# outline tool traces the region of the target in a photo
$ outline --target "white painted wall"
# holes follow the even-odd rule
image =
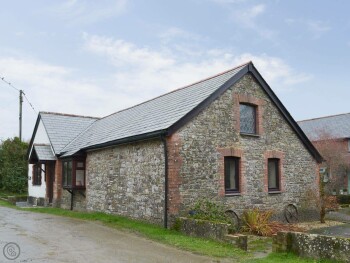
[[[41,175],[41,185],[33,185],[32,174],[33,165],[31,164],[29,164],[28,171],[28,195],[32,197],[41,198],[45,198],[46,194],[46,189],[45,174],[42,170]],[[42,163],[41,167],[44,171],[45,169],[45,165],[43,164]]]
[[[29,163],[28,170],[28,195],[32,197],[41,198],[45,198],[46,192],[45,174],[42,171],[42,183],[39,187],[39,185],[33,185],[32,182],[32,175],[33,165]],[[37,129],[33,143],[34,146],[34,144],[47,144],[51,145],[49,138],[47,134],[44,126],[42,122],[42,120],[41,119]],[[41,168],[45,170],[45,165],[43,164]],[[33,150],[33,146],[32,146],[30,153],[30,155]]]

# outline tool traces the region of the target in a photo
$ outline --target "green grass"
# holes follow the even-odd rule
[[[13,208],[18,208],[12,204],[11,204],[8,202],[0,199],[0,206],[8,207]]]
[[[27,194],[25,193],[15,193],[2,190],[0,192],[0,198],[7,198],[8,196],[23,197],[27,197]]]

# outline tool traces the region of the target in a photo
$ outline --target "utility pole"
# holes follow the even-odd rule
[[[22,111],[23,95],[23,90],[19,90],[19,138],[21,142],[22,140]]]

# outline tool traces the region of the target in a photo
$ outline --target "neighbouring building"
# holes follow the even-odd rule
[[[350,113],[322,117],[297,122],[304,132],[323,156],[325,160],[321,168],[326,169],[329,177],[330,189],[334,194],[350,194]]]
[[[248,208],[273,209],[281,217],[286,206],[292,204],[298,208],[301,216],[318,215],[316,205],[306,195],[310,191],[318,195],[318,163],[323,160],[318,152],[250,61],[249,63],[163,95],[130,108],[115,113],[100,119],[43,112],[39,114],[30,145],[29,160],[29,188],[34,188],[39,166],[41,173],[52,176],[52,182],[46,179],[46,190],[42,187],[37,195],[56,206],[68,208],[119,214],[168,226],[177,216],[186,214],[196,201],[207,198],[224,205],[238,214]]]

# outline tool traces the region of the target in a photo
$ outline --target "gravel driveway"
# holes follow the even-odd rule
[[[115,262],[206,262],[213,262],[210,258],[197,255],[160,244],[146,239],[129,232],[112,229],[95,222],[81,220],[11,209],[10,208],[0,207],[0,262]],[[14,244],[7,246],[5,245],[10,242],[17,243],[20,249],[20,254],[18,258],[14,260],[8,260],[3,253],[3,249],[8,258],[15,257],[18,249]]]

